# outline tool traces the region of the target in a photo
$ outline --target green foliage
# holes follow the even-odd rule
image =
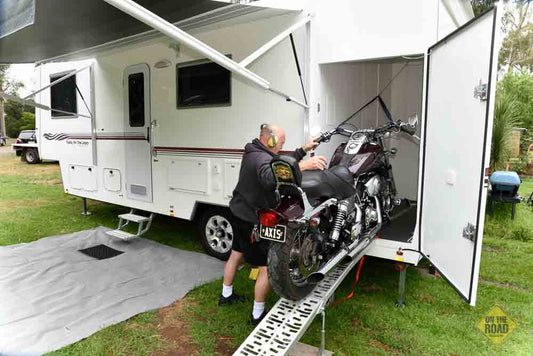
[[[499,66],[508,66],[509,71],[518,70],[524,70],[533,71],[533,23],[531,20],[532,11],[531,10],[531,0],[519,0],[514,2],[514,7],[510,7],[508,11],[504,14],[503,21],[503,29],[506,33],[499,56]]]
[[[494,0],[471,0],[471,4],[474,12],[474,14],[476,17],[478,16],[488,9],[493,6],[494,2]]]
[[[513,73],[508,73],[498,84],[498,94],[513,98],[518,107],[519,115],[519,120],[523,128],[525,128],[529,131],[522,133],[521,146],[521,152],[525,152],[529,146],[529,145],[533,143],[533,74],[527,72],[525,70]]]
[[[23,111],[24,108],[23,105],[12,101],[7,101],[5,106],[6,118],[6,133],[8,137],[16,138],[21,130],[30,130],[35,129],[35,114],[30,112]]]
[[[510,156],[510,148],[509,144],[513,128],[517,127],[519,123],[519,109],[517,103],[509,96],[503,95],[499,95],[496,101],[495,105],[491,153],[491,161],[490,165],[493,170],[501,170],[505,168],[505,164]]]

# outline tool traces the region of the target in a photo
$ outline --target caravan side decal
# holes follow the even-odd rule
[[[114,133],[108,132],[110,133],[99,133],[94,137],[98,140],[147,140],[149,139],[142,134],[134,133],[123,133],[125,132]],[[46,140],[53,141],[61,141],[73,139],[82,140],[91,140],[93,136],[85,134],[79,134],[73,133],[69,134],[65,133],[58,133],[54,134],[50,133],[46,133],[42,135]]]

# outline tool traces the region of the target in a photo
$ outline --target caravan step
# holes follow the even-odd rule
[[[119,218],[136,223],[145,222],[150,220],[150,217],[146,217],[144,216],[138,215],[131,213],[125,213],[127,214],[123,214],[119,215]]]
[[[110,230],[105,233],[116,238],[120,239],[124,241],[128,241],[138,237],[139,236],[122,230],[117,229],[115,230]]]

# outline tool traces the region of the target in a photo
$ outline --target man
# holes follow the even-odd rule
[[[259,224],[257,213],[259,209],[276,207],[275,180],[269,164],[272,158],[280,152],[285,141],[285,132],[280,126],[262,124],[259,139],[255,139],[246,145],[239,176],[239,180],[230,203],[230,209],[234,216],[234,235],[232,252],[225,266],[222,294],[219,298],[219,305],[231,304],[235,302],[246,301],[246,297],[233,293],[233,282],[238,267],[244,260],[250,264],[259,267],[259,273],[255,284],[253,309],[250,319],[251,325],[257,325],[266,314],[265,307],[265,299],[270,289],[266,267],[267,261],[268,241],[251,242],[250,238],[255,224]],[[325,169],[326,159],[320,155],[301,162],[306,153],[318,145],[311,139],[308,143],[290,154],[299,161],[300,170]]]

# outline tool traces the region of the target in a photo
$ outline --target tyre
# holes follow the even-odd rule
[[[315,270],[317,266],[313,264],[309,258],[317,255],[316,245],[313,240],[308,238],[304,239],[299,234],[299,230],[288,228],[287,235],[285,243],[271,243],[268,255],[267,269],[270,283],[275,292],[280,296],[288,299],[296,301],[301,299],[308,295],[313,289],[315,284],[308,282],[306,276]],[[301,238],[304,243],[299,243]]]
[[[221,260],[227,260],[231,252],[234,236],[234,231],[233,216],[228,208],[208,208],[201,216],[198,222],[198,230],[200,238],[200,241],[206,253]]]
[[[31,148],[25,150],[24,155],[25,161],[29,164],[36,164],[40,162],[40,160],[37,149]]]

